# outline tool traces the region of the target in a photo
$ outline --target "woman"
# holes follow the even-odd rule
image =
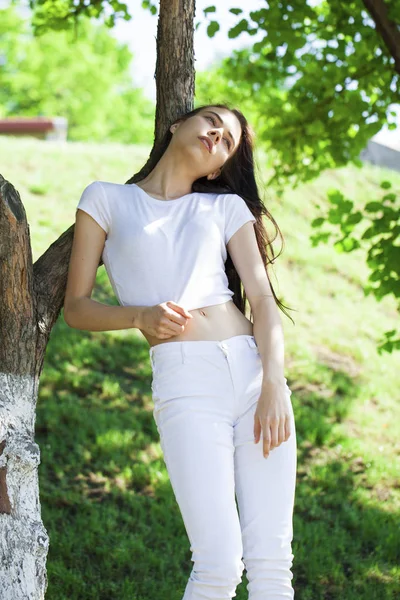
[[[278,227],[260,200],[254,175],[253,156],[253,132],[242,113],[226,104],[204,105],[182,116],[168,128],[148,176],[135,182],[133,178],[124,184],[95,181],[84,189],[78,206],[64,307],[65,321],[73,328],[96,331],[137,327],[147,339],[153,374],[152,387],[155,419],[170,480],[191,545],[193,568],[182,600],[232,598],[246,568],[250,600],[293,599],[292,575],[292,526],[296,473],[296,431],[290,389],[284,376],[284,344],[277,300],[267,273],[267,249],[273,253],[261,216],[265,215]],[[121,307],[107,306],[90,299],[101,256]],[[255,325],[245,316],[245,302],[248,297]]]

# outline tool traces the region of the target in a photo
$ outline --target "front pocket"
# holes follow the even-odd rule
[[[253,357],[255,354],[256,361],[260,361],[261,363],[261,357],[260,352],[258,346],[252,346],[250,347],[252,354],[253,352]]]
[[[162,356],[152,357],[152,370],[153,368],[152,388],[153,396],[159,397],[159,390],[167,386],[170,381],[179,380],[181,372],[185,365],[182,360],[182,355],[179,353],[173,353]]]
[[[159,405],[166,403],[175,399],[187,398],[209,394],[209,386],[214,381],[223,381],[221,370],[221,365],[210,356],[194,355],[187,355],[182,359],[172,360],[170,355],[167,361],[163,359],[156,363],[156,368],[153,381],[154,400]]]

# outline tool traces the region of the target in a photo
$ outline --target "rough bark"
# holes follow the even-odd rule
[[[0,174],[0,469],[0,547],[1,551],[0,586],[2,600],[43,600],[48,586],[46,564],[49,543],[49,536],[41,518],[38,478],[38,467],[40,463],[40,448],[35,442],[35,420],[39,381],[49,336],[63,306],[74,227],[70,226],[33,265],[32,260],[29,225],[20,195],[13,185]],[[147,162],[141,170],[143,177],[153,168],[152,157],[156,156],[157,143],[168,125],[180,113],[192,109],[194,85],[193,21],[195,10],[195,0],[161,0],[158,25],[156,78],[157,98],[154,146]]]
[[[159,160],[159,144],[166,130],[179,114],[183,114],[193,109],[193,99],[195,91],[194,49],[193,42],[194,32],[195,0],[160,0],[160,7],[157,32],[157,49],[155,77],[156,81],[156,102],[154,144],[148,160],[141,170],[125,182],[128,183],[145,178]]]
[[[375,23],[376,29],[378,33],[381,37],[388,50],[395,62],[395,70],[400,74],[400,23],[390,20],[388,13],[388,7],[384,0],[363,0],[364,5]]]

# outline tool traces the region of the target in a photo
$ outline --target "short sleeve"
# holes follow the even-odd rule
[[[109,233],[110,225],[110,213],[106,195],[102,185],[99,181],[94,181],[87,186],[83,191],[79,201],[77,207],[90,215],[100,226],[106,233]]]
[[[234,194],[227,194],[225,202],[225,244],[227,244],[235,232],[248,221],[256,222],[256,219],[241,196]]]

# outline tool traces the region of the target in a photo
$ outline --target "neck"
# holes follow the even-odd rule
[[[194,173],[190,154],[185,156],[173,154],[167,150],[158,162],[154,169],[150,172],[148,176],[138,182],[143,189],[152,196],[165,200],[169,200],[181,197],[192,192],[192,188],[193,182],[204,175],[203,173]]]

